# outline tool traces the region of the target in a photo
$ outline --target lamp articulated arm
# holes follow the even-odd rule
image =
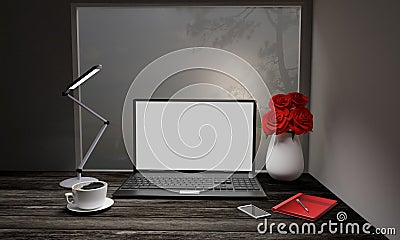
[[[75,98],[71,95],[70,96],[69,92],[63,92],[63,95],[69,97],[71,99],[80,106],[82,107],[92,114],[96,117],[103,121],[105,123],[103,124],[109,125],[109,121],[104,118],[98,114],[93,110],[84,104],[80,101]]]
[[[87,161],[94,149],[101,137],[105,131],[110,122],[98,114],[93,110],[71,95],[70,95],[68,91],[64,92],[63,91],[63,95],[68,97],[71,99],[81,107],[83,108],[102,121],[103,121],[104,124],[99,131],[89,148],[81,162],[76,170],[78,179],[80,179],[82,172],[82,170]]]

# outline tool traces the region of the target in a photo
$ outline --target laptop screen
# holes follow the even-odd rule
[[[223,171],[228,172],[251,171],[254,148],[255,120],[255,102],[250,100],[144,100],[134,100],[134,137],[135,165],[137,170],[166,170]]]

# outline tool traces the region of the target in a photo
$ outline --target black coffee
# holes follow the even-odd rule
[[[96,189],[103,187],[105,185],[101,182],[93,182],[89,184],[81,187],[81,189],[85,190],[89,190]]]

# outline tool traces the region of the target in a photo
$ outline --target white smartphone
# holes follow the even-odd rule
[[[266,217],[271,215],[271,214],[258,207],[253,205],[254,204],[251,204],[247,205],[243,205],[236,208],[243,212],[247,214],[256,219],[263,217]]]

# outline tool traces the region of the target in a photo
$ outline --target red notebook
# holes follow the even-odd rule
[[[333,200],[305,194],[299,193],[290,198],[275,206],[272,209],[273,212],[277,212],[288,215],[308,220],[312,221],[316,220],[333,207],[337,204],[337,200]],[[308,213],[305,209],[296,199],[299,199],[304,206],[308,209]]]

